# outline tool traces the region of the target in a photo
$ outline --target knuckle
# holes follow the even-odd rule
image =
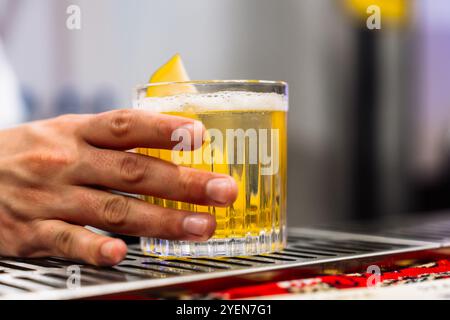
[[[13,250],[12,251],[12,256],[20,258],[26,258],[31,256],[32,252],[32,250],[27,245],[23,244],[17,244]]]
[[[159,117],[157,116],[155,119],[155,125],[154,125],[156,133],[158,137],[171,137],[172,133],[172,127],[169,122],[170,121],[165,118]]]
[[[76,114],[63,114],[65,115],[61,115],[55,118],[55,121],[56,123],[65,124],[76,122],[81,118],[81,116]]]
[[[20,227],[16,227],[15,234],[15,239],[13,243],[12,250],[13,256],[23,258],[32,257],[38,250],[37,243],[34,232],[28,227],[22,226]]]
[[[32,257],[36,250],[34,247],[34,246],[29,245],[29,243],[25,241],[24,242],[17,244],[13,252],[15,257],[24,258]]]
[[[122,137],[128,135],[132,130],[134,126],[136,121],[136,117],[134,112],[130,110],[120,110],[118,111],[114,111],[111,116],[110,123],[110,129],[114,136],[118,137]]]
[[[83,119],[84,119],[83,115],[75,114],[64,114],[52,119],[47,122],[44,122],[44,124],[49,124],[51,128],[55,130],[60,133],[70,132],[77,128],[80,123],[82,123]]]
[[[194,195],[198,193],[198,188],[196,188],[196,186],[200,180],[198,176],[194,171],[190,170],[185,170],[181,175],[179,186],[180,186],[180,190],[184,195],[189,196],[194,193]]]
[[[183,226],[183,222],[185,216],[183,212],[173,209],[164,209],[164,211],[159,212],[159,214],[152,216],[152,223],[148,227],[146,231],[146,236],[149,236],[157,238],[170,239],[172,240],[181,239],[186,236]]]
[[[135,155],[125,155],[121,161],[120,168],[120,176],[123,181],[130,183],[138,183],[142,181],[145,177],[147,169],[147,165],[138,160],[140,159]]]
[[[43,154],[41,157],[41,162],[48,164],[49,164],[54,167],[63,167],[70,166],[76,162],[76,158],[67,152],[60,150],[61,151],[56,150],[52,150],[51,152]]]
[[[58,232],[55,237],[55,245],[58,250],[62,253],[65,254],[69,253],[69,252],[72,247],[72,245],[74,240],[72,233],[67,229],[68,230],[63,230]]]
[[[31,172],[40,176],[44,175],[53,174],[64,168],[69,167],[76,164],[76,156],[71,154],[65,150],[41,150],[39,151],[31,152],[24,156],[27,165]]]
[[[158,228],[154,231],[157,235],[157,237],[162,238],[166,236],[173,236],[174,233],[172,229],[178,225],[177,221],[181,219],[177,219],[178,215],[171,215],[173,216],[167,215],[160,215],[158,221],[157,222]]]
[[[126,221],[130,210],[130,206],[129,201],[126,197],[116,196],[108,198],[105,202],[103,211],[104,213],[104,218],[107,225],[114,226],[119,226],[124,225]]]
[[[172,209],[164,209],[160,210],[156,210],[151,213],[150,217],[149,222],[145,224],[144,228],[144,232],[143,236],[152,236],[150,237],[169,239],[170,237],[170,232],[167,231],[167,221],[170,217],[174,219],[170,211]]]
[[[74,163],[76,159],[73,159],[76,157],[71,156],[68,151],[61,150],[47,149],[49,150],[43,150],[27,153],[26,159],[30,164],[34,164],[40,167],[57,166],[57,167],[70,165]]]
[[[55,197],[52,193],[44,188],[40,187],[26,186],[19,189],[15,192],[15,199],[19,200],[25,204],[33,204],[34,208],[42,206],[46,207],[50,204],[54,203]]]

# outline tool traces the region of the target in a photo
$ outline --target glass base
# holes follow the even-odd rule
[[[258,236],[253,236],[249,235],[241,238],[214,238],[204,242],[181,241],[150,238],[141,238],[141,248],[144,254],[151,255],[181,257],[221,257],[254,255],[280,251],[286,246],[286,233],[282,229],[281,231],[268,233],[263,232]]]

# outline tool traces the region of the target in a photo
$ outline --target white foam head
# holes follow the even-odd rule
[[[133,101],[133,107],[139,109],[143,109],[156,112],[183,112],[228,111],[288,111],[288,100],[286,95],[274,93],[264,93],[240,91],[221,91],[221,92],[205,94],[191,93],[181,94],[164,97],[147,97]]]

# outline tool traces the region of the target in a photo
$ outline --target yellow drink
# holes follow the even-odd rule
[[[214,236],[207,242],[174,241],[144,238],[141,243],[144,253],[183,256],[223,256],[256,254],[282,250],[286,241],[286,191],[287,169],[287,97],[285,93],[236,91],[218,91],[213,94],[191,93],[174,95],[166,97],[139,97],[135,102],[135,107],[178,116],[193,118],[202,122],[206,129],[205,142],[201,147],[193,151],[164,150],[154,149],[138,149],[139,153],[197,169],[229,175],[236,180],[239,190],[239,196],[232,206],[226,208],[191,204],[148,196],[143,196],[144,200],[164,207],[195,212],[206,212],[215,216],[217,224]]]

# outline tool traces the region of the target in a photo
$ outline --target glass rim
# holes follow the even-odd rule
[[[218,84],[226,85],[227,84],[233,85],[234,84],[262,85],[269,85],[283,87],[288,87],[288,83],[284,81],[278,80],[191,80],[187,81],[180,81],[166,82],[148,83],[144,85],[137,85],[135,88],[136,91],[144,90],[152,87],[156,87],[172,85],[193,85],[204,86]]]

